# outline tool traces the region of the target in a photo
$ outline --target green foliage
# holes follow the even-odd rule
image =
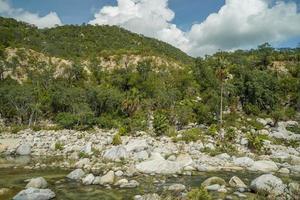
[[[70,129],[74,127],[77,123],[78,125],[78,118],[74,115],[70,113],[59,113],[56,117],[55,121],[61,126],[64,128]]]
[[[268,140],[268,136],[264,135],[262,135],[254,133],[249,133],[247,134],[248,144],[248,148],[249,148],[254,151],[258,153],[263,153],[267,150],[265,149],[264,148],[264,140]]]
[[[59,150],[59,151],[63,150],[64,145],[61,143],[60,142],[56,142],[55,145],[55,150]]]
[[[177,131],[171,131],[170,126],[180,129],[192,122],[211,126],[208,135],[215,136],[217,132],[211,125],[216,124],[220,113],[220,85],[224,86],[224,94],[223,101],[224,107],[233,112],[224,115],[223,127],[250,125],[258,130],[264,127],[255,121],[237,121],[244,112],[248,115],[272,117],[276,120],[293,119],[300,110],[300,49],[290,49],[284,50],[273,49],[269,44],[263,44],[257,49],[246,51],[238,50],[234,52],[220,52],[210,56],[194,59],[177,49],[165,43],[130,32],[115,26],[68,25],[47,29],[40,29],[21,22],[0,17],[0,114],[6,125],[28,126],[38,131],[39,122],[46,119],[53,120],[62,128],[77,129],[88,129],[94,126],[102,128],[117,128],[124,127],[127,135],[140,130],[147,130],[149,113],[154,112],[154,130],[157,135],[169,134],[174,135]],[[53,57],[64,58],[70,61],[70,65],[63,66],[52,63]],[[138,64],[129,64],[128,60],[132,54],[142,58]],[[30,49],[49,57],[48,61],[34,57]],[[116,59],[117,67],[107,66],[102,66],[103,59],[108,61]],[[8,59],[7,50],[17,48],[16,56]],[[162,63],[174,63],[174,66],[157,66],[155,61]],[[228,131],[225,139],[229,141],[233,139],[233,132]],[[187,141],[195,140],[193,134],[187,134]],[[283,68],[284,74],[278,67],[277,61]],[[164,60],[152,60],[157,56]],[[243,106],[241,111],[239,105]]]
[[[167,118],[164,114],[160,112],[156,112],[154,115],[153,125],[154,131],[156,135],[156,136],[160,136],[166,133],[168,129],[169,125],[169,123]]]
[[[122,143],[122,142],[121,138],[120,133],[118,133],[114,135],[113,139],[112,144],[116,146],[117,145],[121,145]]]
[[[218,134],[219,128],[216,124],[211,124],[209,127],[207,132],[208,134],[209,135],[214,137],[215,136]]]
[[[188,191],[188,195],[187,195],[189,200],[212,200],[212,197],[211,196],[205,188],[201,186],[199,189],[192,189],[189,193]]]
[[[296,134],[300,134],[300,125],[292,125],[294,126],[289,126],[288,125],[287,130],[292,132]]]
[[[197,128],[193,128],[182,132],[181,135],[182,133],[182,138],[179,140],[182,140],[188,143],[190,142],[194,142],[198,140],[203,139],[203,133],[201,129]]]
[[[230,127],[231,128],[227,128],[225,131],[225,140],[229,142],[233,142],[234,141],[236,137],[236,133],[234,128]]]

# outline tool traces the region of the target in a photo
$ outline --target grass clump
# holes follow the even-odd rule
[[[212,197],[211,196],[205,188],[201,186],[201,187],[197,189],[192,189],[189,193],[188,191],[188,195],[187,195],[189,200],[212,200]]]
[[[63,150],[64,146],[63,148],[64,145],[62,143],[58,142],[56,142],[55,145],[55,150],[61,150],[59,151]]]
[[[253,133],[249,133],[247,134],[248,144],[248,148],[258,153],[265,153],[266,151],[266,149],[264,147],[264,140],[268,140],[269,139],[267,135],[261,135]]]
[[[122,142],[121,138],[120,133],[118,133],[114,135],[113,139],[112,144],[116,146],[119,145],[123,144],[122,143]]]

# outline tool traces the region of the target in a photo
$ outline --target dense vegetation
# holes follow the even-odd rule
[[[1,58],[0,67],[0,113],[6,124],[16,124],[33,126],[46,119],[50,119],[65,128],[89,128],[96,125],[103,128],[121,128],[123,134],[138,130],[143,130],[148,127],[149,119],[153,118],[153,126],[157,135],[167,134],[173,127],[178,129],[190,123],[206,124],[212,127],[220,122],[220,113],[221,89],[223,94],[224,122],[224,126],[236,123],[239,115],[271,117],[276,120],[293,118],[300,109],[300,49],[293,49],[277,50],[266,44],[260,46],[256,49],[248,51],[221,52],[214,55],[196,59],[190,63],[191,58],[178,50],[164,43],[137,35],[116,27],[100,26],[64,26],[51,29],[40,30],[10,19],[1,18],[0,23],[1,48],[0,53]],[[21,83],[8,76],[4,78],[3,72],[9,68],[13,70],[18,65],[17,61],[9,61],[5,52],[6,47],[22,47],[29,48],[55,56],[65,57],[72,61],[72,66],[64,77],[55,77],[53,64],[37,62],[29,63],[39,69],[45,69],[36,71],[28,71],[28,78]],[[152,61],[139,62],[136,66],[124,66],[108,71],[103,69],[94,55],[104,50],[123,51],[133,50],[158,53],[187,64],[185,68],[163,68],[155,71]],[[77,58],[90,57],[90,65],[91,73],[86,72],[82,63]]]
[[[158,55],[167,58],[179,61],[182,63],[188,64],[192,62],[192,58],[188,56],[178,49],[164,42],[153,39],[140,35],[132,33],[124,29],[115,26],[69,25],[46,29],[40,29],[22,22],[18,22],[13,19],[8,19],[0,17],[0,43],[5,47],[23,47],[41,52],[46,53],[52,56],[60,57],[68,59],[81,59],[92,58],[100,55],[104,56],[127,53],[127,54]]]

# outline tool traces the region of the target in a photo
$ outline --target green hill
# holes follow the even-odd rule
[[[193,60],[192,58],[180,50],[164,42],[137,34],[128,31],[122,28],[115,26],[69,25],[46,29],[39,29],[31,25],[11,19],[0,17],[0,44],[4,45],[4,47],[22,47],[35,50],[35,51],[45,53],[51,56],[59,57],[71,60],[79,58],[80,59],[89,59],[94,57],[101,56],[124,54],[153,55],[163,57],[184,64],[190,64]]]

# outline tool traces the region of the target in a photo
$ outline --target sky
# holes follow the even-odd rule
[[[102,25],[104,24],[120,26],[128,30],[164,41],[173,45],[192,56],[202,56],[208,54],[212,54],[218,51],[232,51],[238,49],[247,49],[254,48],[265,42],[269,42],[275,47],[296,47],[300,42],[300,0],[25,0],[0,0],[0,16],[10,17],[33,24],[41,28],[50,28],[57,25],[74,24],[83,24]]]

